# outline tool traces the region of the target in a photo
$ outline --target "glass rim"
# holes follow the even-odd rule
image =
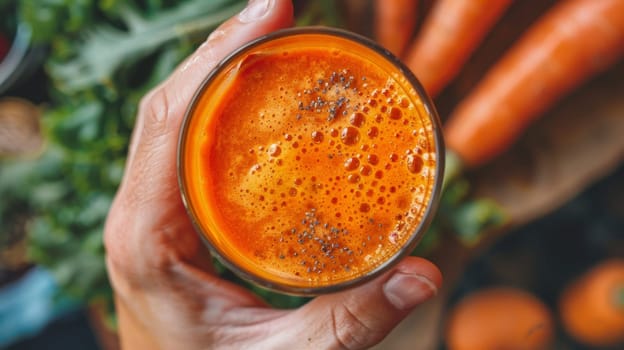
[[[183,204],[196,232],[213,257],[217,258],[224,266],[243,279],[259,286],[279,293],[302,296],[313,296],[340,291],[361,285],[381,275],[412,253],[428,229],[438,208],[442,190],[445,162],[445,148],[440,119],[432,101],[422,85],[408,67],[389,51],[370,39],[359,34],[337,28],[318,26],[306,26],[281,29],[259,37],[241,46],[229,54],[212,69],[197,88],[184,115],[179,133],[177,159],[176,163],[179,189]],[[382,262],[362,275],[327,285],[315,286],[298,286],[279,283],[257,275],[233,262],[210,240],[205,232],[189,198],[186,181],[186,173],[183,160],[190,121],[193,117],[199,101],[215,79],[234,61],[256,47],[273,40],[304,34],[314,34],[325,35],[349,40],[373,51],[398,69],[398,73],[406,79],[409,86],[413,88],[420,99],[431,123],[436,156],[435,177],[425,212],[405,243],[393,254],[389,256]]]

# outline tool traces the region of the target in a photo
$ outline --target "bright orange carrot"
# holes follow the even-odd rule
[[[551,349],[552,341],[554,337],[555,325],[551,312],[545,304],[534,295],[526,291],[510,287],[489,287],[477,291],[465,297],[450,310],[445,335],[446,344],[449,350],[486,350],[501,349],[534,350]]]
[[[455,110],[448,121],[445,130],[446,141],[449,148],[459,154],[465,165],[474,167],[484,163],[506,150],[532,121],[564,95],[597,73],[604,70],[624,55],[624,0],[570,0],[560,2],[551,9],[534,25],[521,38],[486,75],[476,88]]]
[[[434,5],[424,22],[421,30],[405,58],[405,62],[420,81],[431,96],[436,96],[460,70],[462,66],[511,2],[511,0],[438,0]]]
[[[592,347],[624,345],[624,259],[614,259],[602,262],[565,287],[559,301],[559,312],[564,328],[573,338],[582,343]]]
[[[416,24],[418,13],[419,0],[375,0],[374,7],[374,34],[377,41],[395,55],[400,56],[407,46],[413,34]]]

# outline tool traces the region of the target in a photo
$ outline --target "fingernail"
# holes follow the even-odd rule
[[[386,297],[397,309],[402,310],[410,309],[419,304],[425,301],[437,293],[437,287],[433,282],[424,276],[420,275],[397,272],[386,282],[383,288]]]
[[[247,6],[238,16],[239,20],[244,23],[247,23],[259,20],[267,13],[270,6],[271,0],[250,0]]]

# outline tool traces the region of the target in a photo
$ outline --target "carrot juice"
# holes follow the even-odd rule
[[[412,75],[396,59],[364,38],[338,30],[314,28],[281,31],[254,41],[233,54],[214,70],[197,93],[183,124],[179,152],[179,173],[183,199],[195,226],[214,254],[237,273],[265,287],[291,293],[312,294],[344,288],[376,276],[414,248],[433,215],[442,182],[443,148],[438,119],[430,102]]]

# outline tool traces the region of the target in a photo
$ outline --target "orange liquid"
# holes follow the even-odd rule
[[[436,167],[437,153],[433,120],[416,93],[396,68],[376,54],[370,60],[372,50],[344,39],[308,34],[306,38],[297,37],[277,39],[260,45],[230,64],[202,94],[193,111],[187,130],[183,163],[188,198],[197,222],[207,239],[225,259],[247,273],[275,283],[292,287],[320,287],[348,281],[370,273],[399,252],[412,238],[429,207],[437,178]]]

